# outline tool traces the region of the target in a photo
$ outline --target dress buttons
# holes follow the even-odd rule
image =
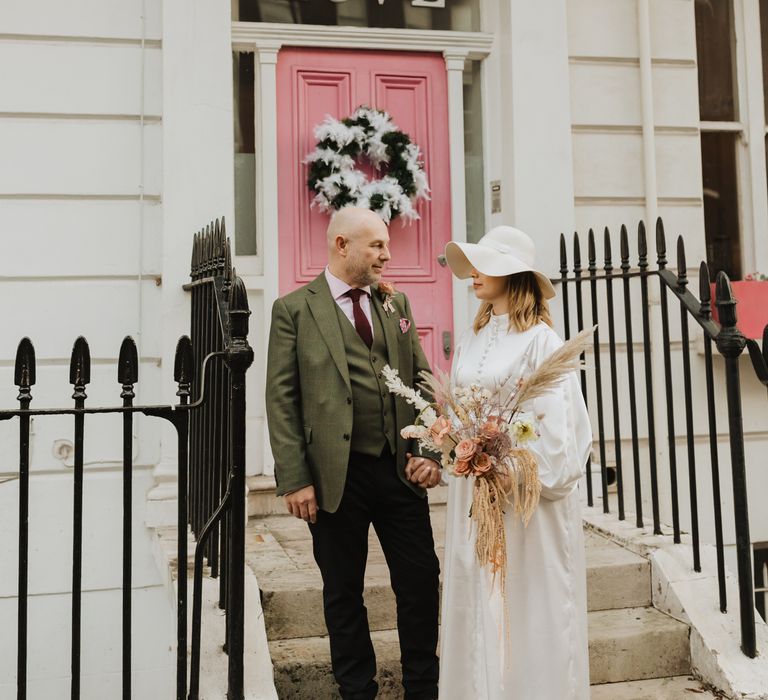
[[[348,405],[352,404],[352,400],[351,397],[347,397],[346,402]]]
[[[372,358],[371,358],[374,363],[377,362],[377,358],[376,356],[372,356]]]
[[[350,435],[346,433],[342,435],[343,439],[343,440],[348,441],[350,440]]]

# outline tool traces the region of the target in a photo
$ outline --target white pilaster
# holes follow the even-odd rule
[[[231,19],[228,9],[200,0],[166,0],[163,4],[163,158],[162,326],[163,402],[177,403],[172,373],[176,344],[179,337],[190,332],[189,295],[181,288],[189,279],[193,233],[223,214],[231,225],[234,209],[233,174],[234,168],[232,76],[230,39]],[[155,470],[156,487],[149,495],[148,520],[155,524],[175,521],[175,498],[178,467],[176,432],[167,424],[162,431],[160,460]]]
[[[264,327],[262,339],[265,367],[266,362],[272,306],[279,294],[279,268],[278,197],[277,106],[277,87],[276,72],[278,55],[281,45],[278,41],[271,39],[261,39],[255,45],[255,88],[254,93],[257,97],[256,112],[256,153],[257,251],[262,265],[263,285],[262,291]],[[262,473],[273,473],[274,463],[268,439],[263,439]],[[264,376],[255,378],[263,388]]]
[[[488,142],[503,152],[502,175],[502,195],[503,223],[514,225],[525,231],[536,241],[539,265],[546,274],[557,275],[559,269],[557,255],[560,233],[572,230],[574,225],[574,197],[572,143],[569,94],[570,90],[566,0],[559,0],[543,3],[533,3],[528,0],[505,0],[499,4],[496,44],[499,54],[500,110],[499,133],[489,134]]]
[[[450,162],[452,241],[466,242],[465,158],[464,153],[464,131],[463,72],[468,54],[467,50],[444,50],[447,75],[449,134],[449,152]],[[459,333],[469,325],[467,302],[467,282],[453,277],[454,323],[454,332]]]

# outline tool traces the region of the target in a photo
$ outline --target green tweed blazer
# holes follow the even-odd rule
[[[319,508],[334,513],[342,499],[349,457],[353,415],[351,388],[344,345],[335,303],[323,272],[310,283],[276,301],[273,305],[267,364],[266,408],[270,441],[275,463],[277,495],[283,495],[309,485],[314,485]],[[411,387],[421,371],[430,369],[421,347],[408,299],[399,291],[393,298],[394,313],[383,311],[383,294],[373,284],[371,302],[380,309],[390,367],[398,370],[403,381]],[[397,440],[396,464],[400,477],[417,495],[425,496],[425,491],[407,480],[404,473],[407,452],[421,454],[417,442],[401,438],[399,430],[415,421],[415,409],[399,397],[395,397]]]

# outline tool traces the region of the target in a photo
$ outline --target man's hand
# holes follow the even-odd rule
[[[408,460],[405,469],[405,476],[412,482],[424,488],[431,488],[436,486],[440,483],[441,477],[441,471],[438,463],[429,458],[423,457],[415,457],[410,453],[406,453]]]
[[[318,509],[314,486],[310,485],[285,495],[284,498],[288,511],[296,517],[312,523],[316,523]]]

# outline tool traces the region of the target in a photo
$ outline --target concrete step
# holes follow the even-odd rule
[[[322,581],[312,555],[310,534],[305,523],[289,516],[272,516],[250,520],[246,542],[248,564],[256,575],[262,594],[267,633],[270,640],[320,636],[326,634],[322,608]],[[591,532],[585,532],[588,586],[588,609],[592,611],[631,607],[642,607],[650,604],[650,566],[647,560]],[[372,532],[370,540],[365,596],[371,630],[393,629],[395,625],[395,603],[389,580],[389,573],[378,541]],[[445,506],[438,505],[432,507],[432,519],[438,555],[442,561]]]
[[[705,700],[718,698],[722,700],[722,695],[712,693],[693,677],[687,676],[674,677],[606,684],[592,686],[590,696],[592,700]]]
[[[651,608],[630,609],[594,612],[589,614],[590,676],[593,683],[613,683],[598,690],[601,700],[647,697],[643,695],[632,696],[631,692],[643,692],[643,686],[626,686],[628,695],[610,695],[610,689],[620,689],[628,681],[666,676],[682,676],[690,671],[687,626]],[[275,684],[280,700],[313,700],[338,697],[330,666],[330,659],[327,636],[298,639],[275,640],[269,644],[274,667]],[[402,698],[397,633],[394,629],[372,632],[379,670],[380,700]],[[676,699],[685,696],[668,695]],[[676,683],[670,688],[680,688]]]
[[[683,675],[690,672],[689,627],[651,607],[589,612],[588,616],[590,660],[590,679],[593,684],[610,683]]]

